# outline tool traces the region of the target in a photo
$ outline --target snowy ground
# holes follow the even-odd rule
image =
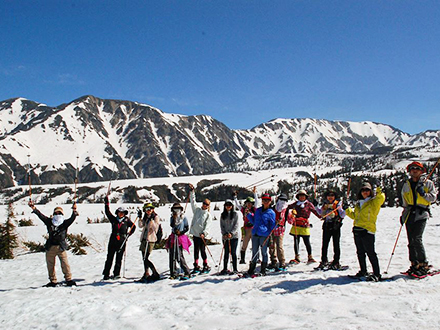
[[[80,218],[71,226],[70,232],[83,233],[92,240],[94,249],[89,248],[86,256],[76,256],[68,252],[73,276],[79,282],[77,287],[41,288],[48,281],[44,253],[29,254],[22,250],[14,260],[0,260],[0,328],[5,329],[252,329],[291,329],[296,328],[317,329],[440,329],[440,275],[420,280],[411,280],[397,274],[408,267],[406,244],[406,234],[403,232],[387,276],[395,276],[393,281],[376,283],[357,282],[347,279],[346,275],[356,273],[358,269],[351,229],[352,221],[347,218],[343,227],[342,248],[342,263],[350,266],[349,270],[342,272],[314,272],[312,265],[302,264],[290,267],[285,273],[250,279],[239,279],[235,276],[224,277],[209,275],[198,276],[187,281],[164,280],[151,284],[134,283],[142,274],[141,254],[138,250],[140,230],[129,240],[126,261],[126,278],[116,282],[100,282],[110,228],[110,224],[87,224],[85,219],[100,217],[103,205],[79,205]],[[382,270],[385,271],[399,227],[398,220],[400,209],[381,209],[379,217],[376,244]],[[440,266],[439,242],[440,230],[440,207],[433,207],[433,215],[425,232],[425,244],[430,262],[436,266]],[[44,227],[40,221],[34,218],[35,227],[17,228],[22,240],[43,241]],[[319,220],[312,217],[312,243],[315,258],[320,259],[321,226]],[[155,251],[151,257],[159,271],[165,274],[168,270],[168,256],[165,250]],[[286,235],[285,243],[286,259],[293,259],[293,239]],[[164,231],[169,233],[168,218],[170,205],[158,209],[162,218],[167,220],[163,223]],[[16,206],[20,218],[34,217],[27,206]],[[221,245],[209,246],[217,264],[220,257]],[[212,236],[220,241],[219,220],[212,224]],[[40,206],[42,213],[50,214],[54,205]],[[63,280],[60,265],[56,265],[59,281]],[[189,266],[193,261],[192,255],[185,255]],[[0,217],[5,218],[6,207],[2,207]],[[301,245],[301,255],[305,258],[305,247]],[[186,214],[191,220],[191,211],[189,206]],[[219,219],[219,211],[214,211],[214,215]],[[241,270],[248,269],[243,264]],[[215,263],[210,259],[211,267]]]

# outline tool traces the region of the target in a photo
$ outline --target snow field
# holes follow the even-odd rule
[[[406,234],[403,230],[387,276],[393,276],[394,281],[375,283],[353,281],[345,276],[358,272],[356,252],[351,232],[352,220],[347,218],[342,228],[341,249],[341,263],[350,266],[349,270],[341,272],[332,271],[322,272],[313,271],[314,265],[301,264],[289,267],[286,272],[252,279],[239,279],[235,276],[214,276],[217,269],[208,253],[208,261],[212,268],[211,274],[198,276],[186,281],[162,280],[152,284],[142,284],[133,282],[142,276],[143,268],[139,246],[140,229],[129,239],[125,267],[125,278],[114,282],[101,282],[110,230],[110,224],[86,224],[87,216],[93,219],[102,216],[103,205],[79,204],[80,215],[68,232],[82,233],[91,239],[94,248],[88,248],[85,256],[68,255],[73,277],[78,280],[78,287],[41,288],[48,282],[44,253],[30,254],[22,250],[14,260],[0,260],[0,324],[3,329],[216,329],[290,329],[298,328],[313,329],[404,329],[418,327],[425,329],[439,329],[440,275],[416,281],[397,275],[408,268]],[[386,270],[399,227],[398,218],[402,209],[385,208],[380,211],[377,225],[376,246],[382,273]],[[429,220],[424,237],[428,258],[433,265],[439,266],[440,207],[432,207],[433,218]],[[37,226],[16,228],[23,240],[44,241],[45,227],[24,205],[17,205],[18,219],[32,217]],[[321,222],[312,215],[310,220],[313,225],[311,236],[314,258],[319,261],[321,245]],[[164,250],[155,250],[150,257],[160,273],[168,273],[168,253]],[[170,204],[156,209],[163,220],[162,224],[165,234],[169,233]],[[293,258],[293,238],[288,234],[289,224],[283,242],[287,261]],[[211,245],[210,249],[217,265],[222,251],[222,245]],[[220,242],[219,220],[214,220],[211,229],[212,237]],[[44,214],[51,214],[54,204],[38,207]],[[193,259],[191,246],[191,254],[184,253],[187,263],[192,268]],[[301,241],[301,259],[306,260],[305,248]],[[189,205],[185,214],[191,222],[192,211]],[[57,261],[58,281],[64,280]],[[132,212],[133,220],[136,205],[126,205]],[[6,207],[1,207],[0,215],[5,219]],[[69,205],[63,205],[66,215],[70,215]],[[239,265],[239,270],[246,271],[249,265]],[[328,259],[332,259],[332,245],[330,244]],[[219,219],[221,211],[213,211],[214,216]],[[111,205],[111,211],[115,210],[118,205]],[[252,257],[248,250],[247,261]]]

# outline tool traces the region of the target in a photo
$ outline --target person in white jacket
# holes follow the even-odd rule
[[[210,268],[207,261],[206,246],[205,238],[209,233],[210,226],[212,221],[212,217],[210,211],[210,203],[211,203],[209,199],[205,199],[201,207],[198,207],[196,203],[196,198],[193,184],[189,184],[190,192],[190,199],[191,205],[193,212],[193,217],[190,228],[190,233],[193,237],[194,247],[194,266],[193,273],[202,272],[206,273],[210,271]],[[201,269],[198,263],[199,255],[200,253],[203,260],[203,269]]]

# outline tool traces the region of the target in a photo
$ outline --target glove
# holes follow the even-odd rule
[[[189,189],[191,192],[194,191],[194,186],[192,184],[188,184],[189,188]]]
[[[347,201],[343,201],[342,206],[343,210],[345,210],[351,207],[350,203]]]
[[[137,213],[138,218],[142,218],[142,210],[138,210],[138,215]]]
[[[109,203],[109,199],[107,195],[104,199],[104,202],[107,206]]]
[[[313,198],[312,203],[315,207],[318,206],[319,202],[318,204],[318,200],[314,199]]]
[[[425,192],[423,183],[419,183],[416,188],[416,190],[422,197],[425,196],[426,193]]]

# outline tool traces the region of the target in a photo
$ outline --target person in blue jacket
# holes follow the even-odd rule
[[[249,275],[253,275],[255,271],[260,249],[261,249],[262,258],[261,269],[260,271],[261,275],[266,275],[266,269],[268,262],[268,256],[267,252],[268,242],[268,238],[275,227],[276,223],[276,215],[271,206],[271,198],[269,194],[263,194],[261,198],[262,200],[262,207],[257,208],[254,214],[249,213],[247,217],[249,221],[253,225],[252,234],[252,250],[253,254],[248,272]]]

